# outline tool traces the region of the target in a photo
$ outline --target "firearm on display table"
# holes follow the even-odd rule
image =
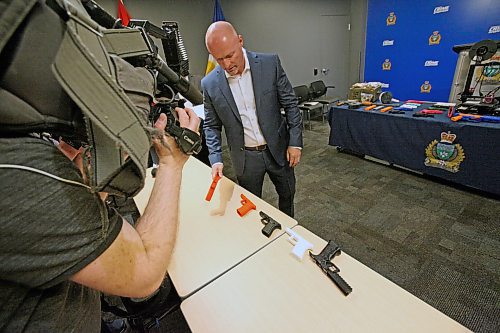
[[[242,206],[241,207],[237,209],[237,212],[240,217],[242,217],[248,213],[249,211],[254,210],[256,209],[256,205],[251,201],[243,194],[241,194],[241,202]]]
[[[485,122],[500,123],[500,113],[500,109],[497,110],[495,114],[498,114],[499,116],[493,115],[484,115],[465,113],[459,111],[464,109],[460,106],[456,109],[454,105],[450,105],[448,111],[448,117],[454,122],[462,121],[477,122]]]
[[[451,120],[455,122],[459,121],[480,122],[487,122],[500,123],[500,117],[496,116],[477,115],[473,114],[454,113],[452,117],[450,117]]]
[[[265,226],[263,227],[262,232],[265,236],[269,238],[275,229],[280,229],[281,231],[281,224],[262,211],[259,212],[259,213],[261,217],[261,221]]]
[[[443,111],[442,110],[428,109],[425,109],[418,111],[418,113],[427,114],[443,114]]]
[[[292,253],[297,259],[302,260],[304,255],[306,251],[312,250],[313,246],[313,244],[308,241],[301,236],[290,228],[286,228],[286,232],[289,236],[288,241],[294,246],[292,250]]]
[[[338,286],[345,296],[349,295],[352,291],[351,286],[339,275],[340,269],[334,264],[331,261],[334,257],[341,254],[341,249],[333,240],[329,240],[327,244],[323,250],[319,254],[315,255],[311,253],[310,254],[311,257],[315,262],[332,281]]]
[[[218,174],[213,178],[213,179],[208,192],[205,198],[206,201],[210,201],[211,200],[218,182],[221,178]]]

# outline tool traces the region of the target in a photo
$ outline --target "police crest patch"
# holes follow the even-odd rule
[[[391,67],[392,65],[389,59],[385,59],[385,60],[382,65],[382,70],[391,70]]]
[[[396,20],[397,18],[394,12],[390,12],[387,18],[386,19],[386,24],[387,26],[391,25],[395,25],[396,24]]]
[[[440,36],[439,31],[434,31],[429,38],[429,45],[435,45],[440,44],[441,38],[441,34]]]
[[[465,158],[464,150],[460,144],[453,144],[453,142],[456,138],[456,135],[449,132],[441,132],[441,141],[433,140],[427,147],[425,151],[426,157],[424,164],[427,166],[438,168],[455,173],[459,171],[459,167],[461,163]]]
[[[423,93],[430,93],[432,88],[432,86],[429,81],[425,81],[420,87],[420,92]]]

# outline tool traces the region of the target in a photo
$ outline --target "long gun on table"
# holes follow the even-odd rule
[[[323,250],[319,254],[315,255],[310,252],[310,256],[323,271],[340,289],[346,297],[350,292],[351,294],[352,289],[350,285],[339,275],[340,269],[334,264],[331,261],[334,257],[341,254],[341,251],[339,246],[330,239],[327,244]]]
[[[482,122],[487,122],[500,123],[500,117],[496,116],[477,115],[471,114],[455,113],[450,119],[455,122],[459,121]]]

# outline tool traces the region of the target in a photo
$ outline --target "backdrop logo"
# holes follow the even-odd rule
[[[426,148],[425,152],[426,158],[424,162],[426,166],[438,168],[455,173],[459,171],[459,167],[461,163],[465,158],[464,150],[461,145],[452,143],[456,139],[456,135],[449,132],[442,132],[440,142],[433,140]]]
[[[489,29],[488,33],[490,34],[499,33],[500,31],[500,25],[495,25],[497,26],[491,26]]]
[[[391,65],[392,65],[389,59],[385,59],[385,60],[382,65],[382,70],[390,71],[391,69]]]
[[[425,81],[420,87],[420,92],[423,93],[430,93],[430,92],[432,88],[431,83],[430,85],[429,81]]]
[[[390,46],[394,45],[394,40],[384,40],[383,42],[383,46]]]
[[[386,20],[386,24],[387,26],[391,25],[395,25],[396,24],[396,20],[397,18],[394,12],[390,12],[389,15]]]
[[[451,6],[439,6],[434,8],[433,14],[437,14],[447,12],[449,11],[449,7]]]
[[[426,60],[424,66],[427,67],[435,67],[439,65],[439,61],[430,60]]]
[[[436,45],[440,43],[441,39],[441,34],[440,36],[439,31],[434,31],[430,37],[429,38],[429,45]]]

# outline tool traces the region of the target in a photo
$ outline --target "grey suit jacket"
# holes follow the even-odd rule
[[[284,166],[286,162],[286,151],[288,146],[302,147],[302,117],[297,105],[298,100],[276,54],[267,54],[247,52],[254,90],[257,117],[262,133],[275,160],[279,165]],[[222,162],[222,144],[221,137],[222,125],[225,130],[232,161],[237,176],[242,176],[245,164],[244,135],[242,121],[226,77],[222,68],[218,66],[201,81],[204,97],[205,119],[203,127],[207,146],[209,150],[210,163]],[[285,116],[281,115],[281,108],[284,108]]]

